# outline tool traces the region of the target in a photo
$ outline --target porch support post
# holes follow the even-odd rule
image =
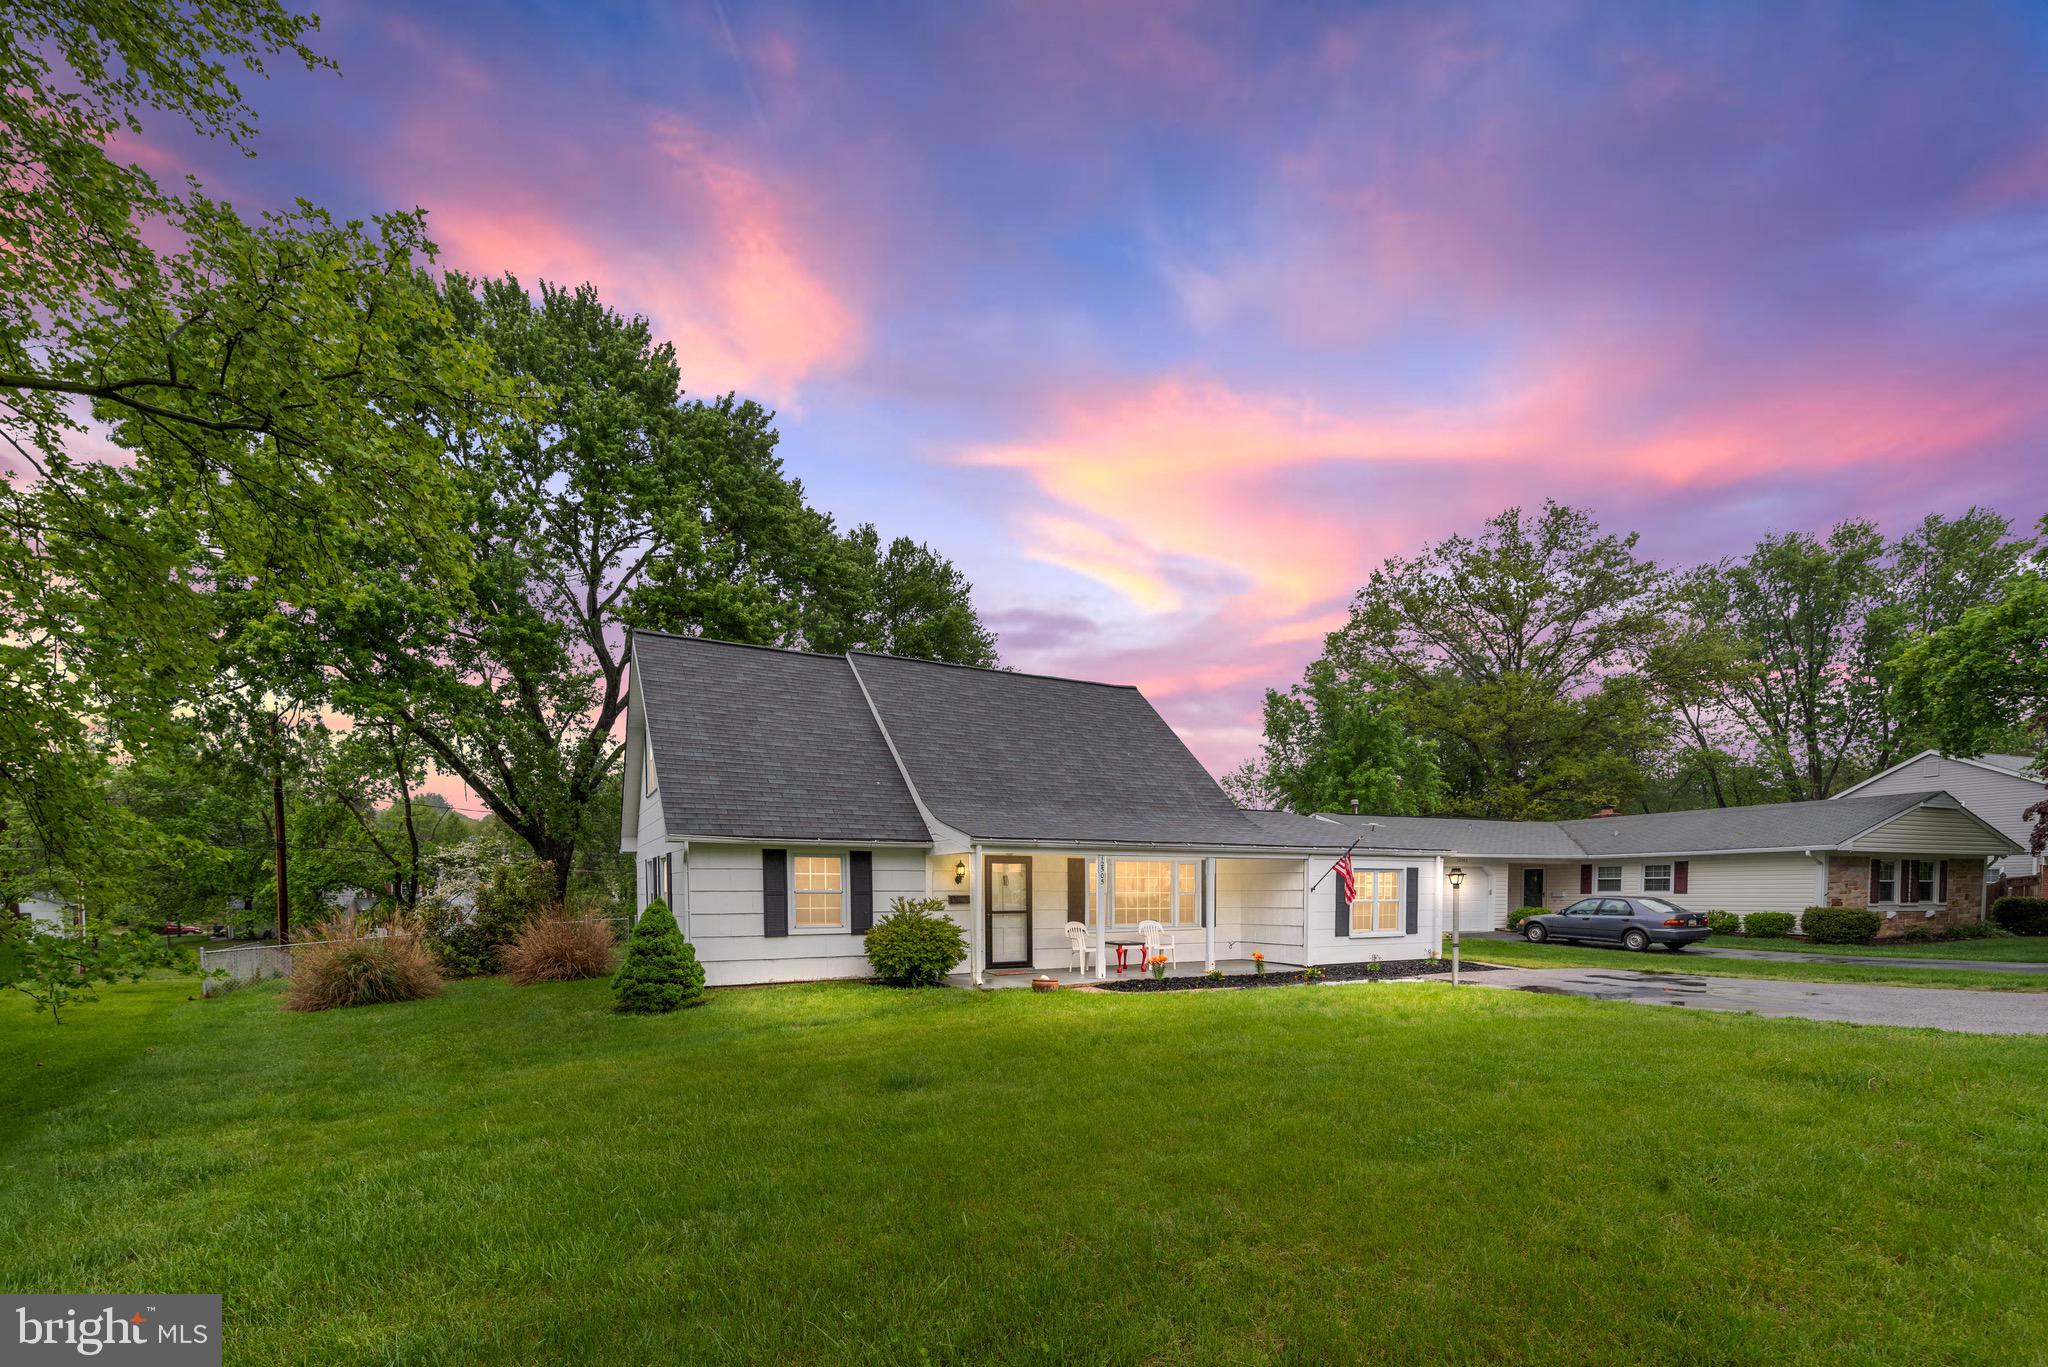
[[[1107,928],[1111,915],[1110,898],[1111,880],[1109,876],[1110,863],[1106,856],[1096,856],[1095,863],[1097,925],[1096,977],[1100,980],[1106,979]]]
[[[1216,967],[1216,860],[1213,856],[1202,859],[1201,868],[1202,887],[1201,894],[1205,941],[1205,971],[1213,971]]]
[[[970,972],[973,986],[980,989],[984,984],[984,967],[986,955],[983,908],[984,902],[982,850],[980,844],[973,844],[970,851]]]

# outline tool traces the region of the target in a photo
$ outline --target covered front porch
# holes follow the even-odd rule
[[[1143,973],[1142,924],[1156,921],[1171,950],[1173,976],[1201,975],[1214,965],[1228,972],[1253,972],[1256,953],[1271,967],[1297,967],[1307,962],[1307,860],[1299,855],[1226,855],[1172,851],[1008,850],[987,846],[931,856],[931,888],[967,933],[970,954],[957,979],[994,986],[1023,986],[1042,971],[1071,984]],[[1085,970],[1078,967],[1069,925],[1084,927]]]
[[[1135,953],[1129,955],[1129,963],[1121,975],[1117,972],[1113,948],[1109,970],[1105,979],[1097,979],[1091,954],[1089,968],[1084,972],[1075,969],[1070,956],[1065,963],[1036,968],[984,969],[981,986],[988,989],[1029,988],[1034,978],[1041,975],[1052,977],[1064,988],[1092,986],[1101,981],[1113,982],[1146,976]],[[1198,978],[1208,971],[1198,956],[1167,966],[1167,978]],[[1248,975],[1257,971],[1258,964],[1250,958],[1218,958],[1214,967],[1227,975]],[[974,987],[973,975],[964,972],[951,975],[948,980],[952,986]],[[1268,957],[1265,968],[1270,972],[1292,971],[1301,965],[1278,962]]]

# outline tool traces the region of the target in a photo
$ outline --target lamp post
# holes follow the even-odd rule
[[[1447,878],[1452,890],[1452,949],[1453,983],[1454,987],[1460,984],[1459,892],[1465,875],[1461,866],[1452,866],[1447,873]]]

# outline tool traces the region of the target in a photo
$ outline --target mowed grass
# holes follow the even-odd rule
[[[229,1363],[1016,1362],[2011,1362],[2048,1360],[2048,1211],[2038,1197],[2048,1150],[2048,1041],[1855,1028],[1410,983],[1177,994],[894,992],[861,984],[725,991],[700,1010],[646,1020],[612,1016],[602,982],[531,988],[478,980],[426,1002],[304,1016],[281,1013],[271,987],[192,1004],[185,981],[115,989],[56,1028],[0,1006],[0,1062],[9,1098],[0,1202],[0,1282],[16,1290],[220,1291]]]
[[[1970,941],[1942,941],[1920,944],[1886,944],[1866,946],[1817,944],[1800,939],[1715,935],[1703,943],[1715,947],[1863,957],[1893,957],[1972,961],[2048,963],[2048,936],[2004,937]]]
[[[1607,967],[1659,973],[1920,987],[1936,987],[2011,992],[2048,992],[2048,974],[1988,971],[1966,967],[1946,968],[1715,958],[1695,953],[1672,953],[1658,947],[1644,952],[1551,942],[1532,944],[1520,939],[1469,941],[1461,952],[1470,960],[1520,967]]]

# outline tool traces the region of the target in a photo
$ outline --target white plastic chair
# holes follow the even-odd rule
[[[1165,926],[1158,921],[1149,919],[1140,922],[1138,929],[1144,948],[1145,964],[1148,969],[1153,958],[1163,954],[1170,966],[1177,965],[1176,946],[1175,938],[1167,934]]]
[[[1063,927],[1075,957],[1075,972],[1086,974],[1088,968],[1088,958],[1093,948],[1090,942],[1089,932],[1085,923],[1078,921],[1069,921]]]

